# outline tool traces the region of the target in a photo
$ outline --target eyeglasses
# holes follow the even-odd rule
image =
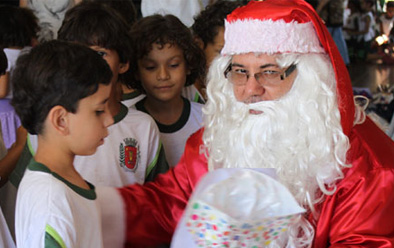
[[[287,69],[283,70],[267,70],[260,72],[256,73],[253,75],[256,80],[260,85],[265,86],[270,86],[277,85],[286,78],[296,69],[296,65],[292,63]],[[250,75],[248,71],[242,68],[233,70],[231,63],[225,71],[224,75],[231,83],[237,86],[244,86],[249,79]]]

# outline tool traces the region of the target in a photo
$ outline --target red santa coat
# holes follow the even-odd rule
[[[394,142],[368,119],[364,123],[354,127],[349,136],[351,147],[348,153],[348,163],[352,164],[351,168],[344,171],[346,177],[337,184],[337,189],[333,195],[326,197],[325,201],[319,206],[320,216],[316,222],[311,216],[310,220],[315,226],[315,235],[313,247],[341,247],[345,246],[380,247],[394,247]],[[183,157],[178,165],[166,174],[159,176],[155,182],[149,183],[144,186],[136,185],[119,189],[126,207],[127,225],[126,237],[127,241],[127,247],[135,247],[160,243],[169,243],[176,226],[181,217],[189,198],[200,178],[208,171],[206,157],[200,152],[203,130],[200,130],[188,139]]]

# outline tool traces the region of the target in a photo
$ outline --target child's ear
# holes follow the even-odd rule
[[[197,45],[200,49],[204,50],[205,46],[204,48],[204,43],[201,38],[197,37],[199,36],[194,36],[194,40]]]
[[[68,120],[68,116],[69,112],[63,107],[58,105],[52,108],[48,114],[48,117],[49,123],[52,127],[52,128],[58,132],[63,135],[67,135],[69,133]]]
[[[129,68],[129,62],[125,62],[127,63],[120,63],[119,66],[119,74],[122,74],[126,72]]]

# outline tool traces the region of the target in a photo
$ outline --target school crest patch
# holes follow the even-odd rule
[[[137,169],[140,162],[140,152],[139,145],[137,140],[132,138],[125,138],[121,144],[120,145],[120,164],[125,170],[133,172]]]

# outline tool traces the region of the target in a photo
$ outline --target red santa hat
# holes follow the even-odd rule
[[[345,65],[339,52],[330,34],[321,19],[315,11],[308,3],[303,0],[267,0],[263,1],[251,1],[245,6],[238,8],[228,15],[225,24],[225,44],[221,53],[223,55],[231,55],[251,52],[272,54],[279,53],[325,53],[329,55],[334,69],[337,83],[337,91],[339,108],[341,113],[341,123],[345,134],[349,135],[350,131],[353,126],[354,114],[354,103],[351,83],[350,78]]]

